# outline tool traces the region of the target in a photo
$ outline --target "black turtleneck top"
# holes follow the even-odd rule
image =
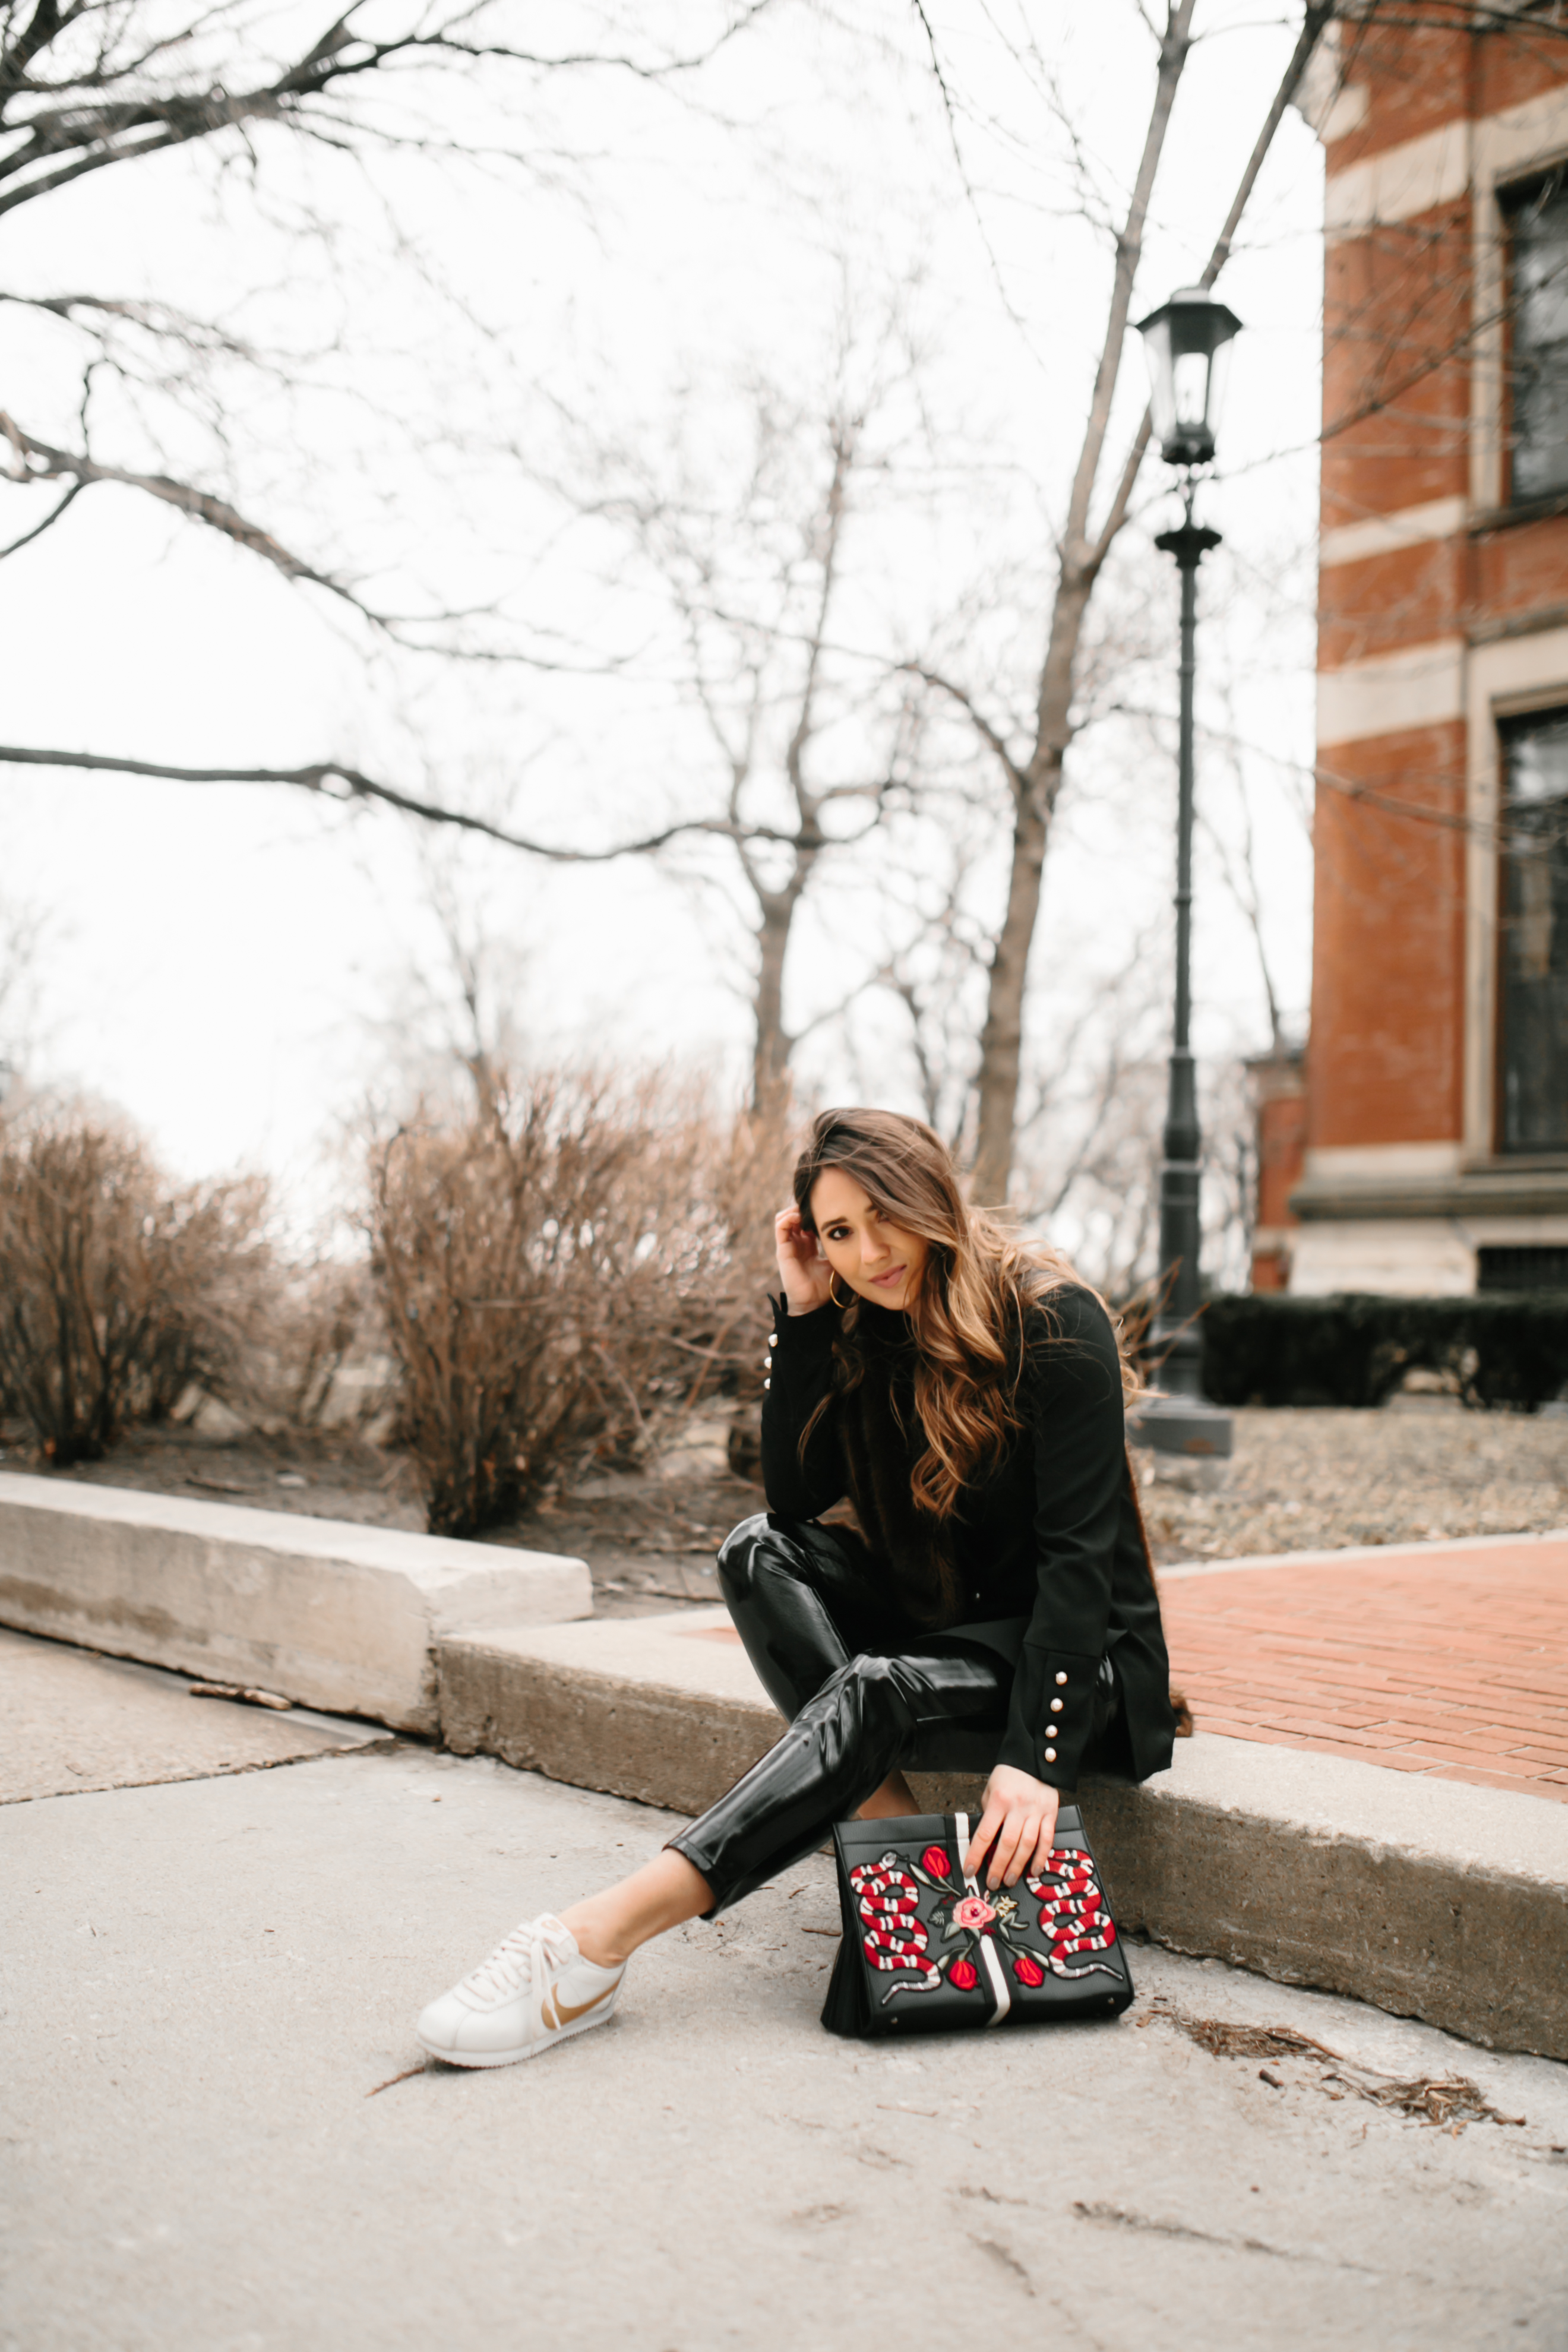
[[[1127,1457],[1118,1344],[1104,1308],[1087,1288],[1068,1283],[1026,1309],[1019,1401],[1025,1422],[997,1463],[976,1477],[943,1533],[962,1589],[959,1617],[944,1633],[1005,1656],[1015,1667],[1009,1722],[996,1758],[1064,1790],[1074,1789],[1092,1725],[1095,1684],[1101,1658],[1113,1654],[1136,1778],[1169,1768],[1175,1722],[1160,1611]],[[887,1467],[907,1481],[926,1444],[913,1403],[914,1353],[905,1316],[860,1302],[856,1332],[868,1382],[885,1381],[895,1411],[876,1416],[834,1391],[834,1347],[843,1318],[832,1304],[795,1316],[778,1300],[762,1423],[763,1474],[770,1511],[782,1518],[816,1519],[852,1491],[846,1414],[858,1412],[880,1445],[902,1445],[903,1458]],[[899,1562],[880,1562],[889,1576],[889,1629],[908,1618],[898,1603]],[[831,1400],[801,1455],[801,1434],[824,1395]]]

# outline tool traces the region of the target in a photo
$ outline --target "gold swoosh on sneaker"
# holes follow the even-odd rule
[[[574,2021],[613,1997],[619,1986],[612,1986],[584,2003],[574,2005],[562,2003],[555,1992],[552,1992],[542,2006],[543,2021],[553,2030],[558,2030]]]

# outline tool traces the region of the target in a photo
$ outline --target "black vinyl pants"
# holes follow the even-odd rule
[[[791,1727],[765,1757],[671,1845],[691,1862],[713,1889],[712,1913],[722,1910],[826,1842],[835,1822],[850,1817],[903,1759],[921,1733],[951,1723],[1000,1737],[1006,1725],[1013,1672],[1005,1658],[946,1635],[925,1635],[899,1615],[871,1580],[859,1540],[847,1532],[763,1515],[743,1521],[727,1539],[717,1560],[722,1593],[757,1674]]]

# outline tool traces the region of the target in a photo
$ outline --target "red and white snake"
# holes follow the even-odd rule
[[[889,1855],[878,1864],[858,1865],[850,1874],[861,1919],[867,1923],[862,1941],[866,1957],[872,1966],[881,1971],[918,1971],[921,1979],[893,1986],[885,1999],[889,2000],[899,1991],[935,1990],[941,1982],[941,1970],[925,1957],[930,1937],[918,1916],[919,1892],[915,1880],[900,1868],[887,1866],[894,1859]]]
[[[1026,1878],[1026,1884],[1040,1904],[1039,1925],[1051,1945],[1049,1958],[1054,1974],[1074,1978],[1094,1972],[1094,1965],[1070,1969],[1063,1964],[1069,1955],[1105,1950],[1117,1939],[1114,1923],[1103,1909],[1100,1890],[1088,1858],[1069,1849],[1058,1849],[1062,1862],[1046,1876]]]

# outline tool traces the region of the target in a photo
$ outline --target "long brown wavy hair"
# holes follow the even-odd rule
[[[881,1214],[928,1244],[929,1255],[909,1317],[916,1355],[915,1405],[928,1444],[911,1475],[916,1507],[939,1520],[950,1517],[980,1469],[999,1458],[1010,1434],[1022,1424],[1016,1398],[1024,1364],[1023,1335],[1026,1309],[1047,1305],[1052,1292],[1078,1277],[1065,1255],[1039,1242],[1015,1240],[994,1216],[965,1202],[950,1153],[934,1131],[919,1119],[871,1108],[826,1110],[816,1118],[793,1174],[793,1193],[805,1231],[816,1234],[810,1194],[826,1170],[837,1168],[858,1183]],[[858,1386],[865,1374],[858,1297],[844,1312],[837,1346],[836,1391],[842,1396]],[[803,1436],[803,1446],[830,1402],[824,1397]],[[1123,1385],[1137,1386],[1123,1355]]]

